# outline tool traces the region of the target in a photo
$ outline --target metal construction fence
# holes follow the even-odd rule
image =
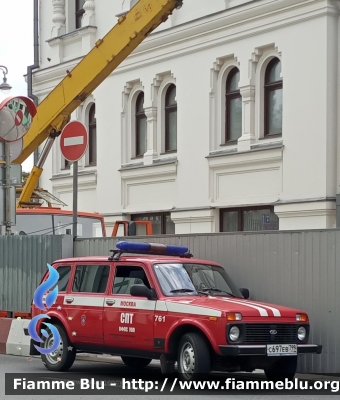
[[[29,313],[34,292],[38,286],[43,275],[47,270],[47,263],[51,263],[55,260],[64,256],[72,256],[72,236],[60,236],[45,235],[41,236],[0,236],[0,311],[6,311],[11,313],[18,312]]]
[[[170,244],[178,244],[188,246],[194,257],[215,261],[225,266],[238,287],[247,287],[250,291],[250,297],[257,300],[306,310],[310,316],[311,328],[310,342],[324,345],[322,355],[305,355],[300,358],[299,371],[311,373],[340,373],[340,230],[319,230],[317,231],[290,231],[270,232],[173,235],[131,238],[127,240],[134,240]],[[86,240],[77,240],[75,247],[75,256],[91,255],[109,255],[119,238],[97,238]]]

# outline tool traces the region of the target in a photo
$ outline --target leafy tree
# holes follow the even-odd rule
[[[23,185],[25,184],[30,174],[29,172],[22,172],[22,181]]]

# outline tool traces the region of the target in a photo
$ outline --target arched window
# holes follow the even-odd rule
[[[176,90],[176,86],[172,83],[168,88],[166,93],[165,100],[165,151],[168,152],[177,150],[177,113]]]
[[[283,82],[280,76],[281,72],[281,61],[277,58],[273,58],[269,63],[266,69],[265,77],[264,94],[265,95],[264,99],[265,103],[264,108],[264,118],[265,122],[264,127],[264,136],[282,135],[282,107],[283,105],[282,100]]]
[[[97,163],[97,148],[96,131],[96,127],[95,108],[95,104],[92,104],[89,111],[89,140],[88,161],[89,165],[96,165]]]
[[[144,93],[140,92],[137,98],[136,103],[136,114],[135,112],[136,120],[136,157],[141,156],[146,152],[147,148],[147,119],[144,110]]]
[[[239,70],[235,67],[229,72],[226,82],[226,105],[225,124],[226,122],[225,131],[225,139],[226,143],[236,141],[242,134],[242,99],[239,88],[239,84],[240,74]]]
[[[85,12],[85,11],[83,7],[84,5],[86,0],[76,0],[75,12],[76,22],[76,29],[81,28],[81,21],[82,17]]]

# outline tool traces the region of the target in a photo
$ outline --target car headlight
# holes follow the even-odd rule
[[[229,331],[229,339],[234,342],[238,340],[240,336],[240,331],[238,327],[236,326],[232,326]]]
[[[298,332],[297,334],[298,338],[300,341],[304,341],[306,337],[306,332],[307,334],[305,327],[301,326],[298,328]]]

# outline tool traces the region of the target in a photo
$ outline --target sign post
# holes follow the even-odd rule
[[[6,231],[6,235],[11,235],[11,227],[12,223],[11,218],[11,205],[10,201],[11,195],[10,169],[11,162],[10,161],[10,146],[9,142],[5,142],[5,162],[6,160],[5,179],[6,193],[5,197],[6,201],[5,200],[6,208],[5,217]]]
[[[66,125],[62,131],[60,139],[60,146],[62,154],[65,159],[73,163],[73,239],[76,239],[77,235],[77,211],[78,189],[78,160],[83,157],[87,149],[88,145],[88,133],[86,128],[83,124],[78,121],[71,121]]]

